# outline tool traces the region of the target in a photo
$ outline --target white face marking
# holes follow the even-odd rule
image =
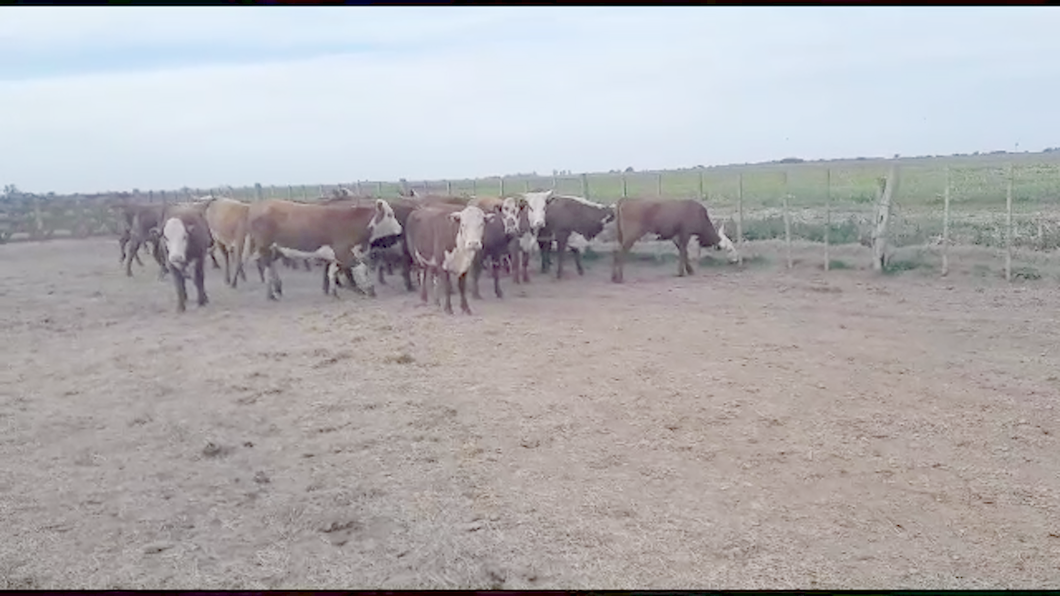
[[[508,197],[503,200],[501,210],[505,234],[514,234],[518,233],[519,221],[519,210],[518,203],[513,197]]]
[[[482,248],[482,239],[485,222],[485,214],[479,207],[469,206],[459,212],[451,213],[447,216],[459,223],[454,250],[445,251],[442,267],[452,273],[461,274],[469,270],[476,252]]]
[[[528,207],[528,218],[532,230],[537,231],[545,225],[545,218],[546,206],[548,199],[554,194],[552,189],[547,191],[523,193],[522,197],[526,200]]]
[[[718,245],[718,249],[722,249],[727,251],[729,255],[729,259],[732,263],[738,261],[738,254],[733,242],[725,234],[723,226],[715,226],[720,237],[720,241]]]
[[[568,240],[568,247],[582,251],[589,246],[589,241],[581,234],[577,232],[572,232]]]
[[[188,239],[189,234],[187,229],[182,220],[176,217],[171,217],[166,222],[163,229],[163,238],[168,256],[168,260],[172,265],[182,269],[186,263]]]
[[[386,201],[379,199],[376,202],[376,213],[373,218],[369,223],[370,235],[369,242],[371,243],[386,237],[400,235],[402,232],[402,226],[397,220],[391,207]]]

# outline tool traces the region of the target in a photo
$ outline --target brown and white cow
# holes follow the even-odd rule
[[[508,198],[488,203],[483,202],[478,205],[486,215],[482,239],[482,247],[475,257],[472,267],[472,298],[481,299],[478,282],[484,266],[489,265],[494,279],[495,295],[499,298],[503,298],[499,280],[500,269],[505,260],[511,258],[511,248],[518,236],[520,211],[516,199]],[[489,209],[482,208],[489,205]]]
[[[564,254],[569,249],[573,254],[578,275],[585,275],[580,253],[588,246],[590,241],[601,232],[606,224],[614,219],[615,213],[614,207],[608,206],[575,196],[551,194],[546,201],[545,225],[537,230],[537,243],[541,253],[542,273],[547,273],[551,263],[552,242],[556,242],[557,264],[556,279],[562,279]]]
[[[188,264],[194,265],[192,277],[197,291],[197,302],[200,307],[207,304],[208,300],[204,285],[205,259],[213,245],[213,239],[207,222],[201,209],[187,205],[174,205],[166,208],[161,232],[160,243],[162,248],[159,252],[164,254],[165,262],[173,277],[177,296],[177,312],[185,312],[187,298],[186,281]]]
[[[299,258],[323,259],[329,263],[324,269],[323,290],[337,296],[336,276],[339,269],[351,269],[356,285],[367,288],[367,295],[374,296],[375,290],[363,261],[371,244],[392,236],[399,236],[403,230],[388,202],[379,199],[372,205],[346,204],[314,205],[274,199],[251,204],[247,215],[248,243],[258,253],[258,258],[268,270],[267,298],[274,301],[282,292],[282,283],[276,270],[277,255]]]
[[[466,279],[477,253],[481,250],[483,233],[487,218],[497,218],[492,214],[488,215],[479,208],[471,205],[464,207],[444,205],[422,207],[410,213],[405,230],[406,239],[415,264],[422,274],[420,281],[422,302],[428,303],[428,289],[434,286],[434,277],[443,277],[445,292],[445,312],[452,314],[452,275],[457,277],[460,294],[462,313],[471,314],[466,295]]]
[[[737,260],[737,252],[734,245],[721,228],[715,226],[703,204],[693,199],[671,200],[660,199],[622,198],[616,204],[616,229],[618,246],[614,253],[612,281],[618,283],[623,282],[623,267],[626,254],[638,239],[650,234],[662,240],[673,240],[679,250],[678,276],[692,275],[693,271],[688,255],[688,245],[692,236],[696,236],[700,246],[727,250],[731,261]]]

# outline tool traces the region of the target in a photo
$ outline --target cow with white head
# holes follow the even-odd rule
[[[192,278],[197,290],[198,298],[197,302],[200,307],[206,305],[208,301],[204,286],[204,262],[213,247],[213,237],[201,209],[182,205],[167,209],[164,216],[160,242],[165,261],[174,281],[178,301],[177,312],[185,312],[187,299],[186,282],[188,265],[193,265]]]
[[[487,214],[474,204],[463,207],[456,205],[438,204],[419,208],[409,215],[405,229],[406,241],[414,263],[423,273],[421,280],[421,298],[426,304],[428,288],[432,286],[434,277],[442,276],[445,286],[445,312],[451,314],[452,274],[457,277],[461,300],[461,310],[467,314],[471,314],[466,295],[466,279],[478,253],[482,250],[484,232],[487,221],[497,217],[495,213]]]

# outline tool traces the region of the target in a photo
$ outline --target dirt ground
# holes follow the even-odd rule
[[[177,316],[172,285],[157,280],[152,262],[125,278],[113,239],[11,244],[0,248],[0,588],[94,588],[1060,588],[1060,427],[1057,408],[1060,293],[1052,280],[1007,284],[993,277],[875,276],[860,270],[779,269],[775,264],[700,268],[692,278],[677,279],[674,266],[632,266],[622,287],[610,284],[608,260],[593,261],[585,278],[555,282],[537,275],[525,290],[505,281],[506,299],[495,299],[485,278],[474,316],[448,316],[389,285],[375,301],[345,292],[338,301],[321,294],[319,273],[283,271],[285,298],[269,304],[255,275],[236,291],[223,287],[219,271],[206,272],[211,304]]]

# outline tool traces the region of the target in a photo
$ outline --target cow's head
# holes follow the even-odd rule
[[[734,244],[724,231],[724,222],[721,222],[715,226],[719,239],[715,246],[715,250],[725,250],[729,253],[729,262],[735,262],[740,258]]]
[[[456,242],[458,250],[473,251],[481,250],[486,217],[485,211],[475,206],[468,206],[460,211],[449,214],[449,218],[459,224]]]
[[[166,220],[162,230],[162,239],[167,255],[167,261],[178,270],[183,272],[187,263],[187,251],[191,234],[195,228],[194,224],[187,225],[178,217],[171,217]]]
[[[546,191],[539,191],[523,193],[523,198],[526,203],[531,231],[535,233],[545,225],[546,221],[545,217],[547,204],[552,198],[554,191],[551,189]]]
[[[519,201],[512,197],[508,197],[503,199],[501,207],[501,215],[504,226],[505,234],[511,236],[517,234],[519,229],[519,220],[521,208]]]
[[[369,223],[370,236],[369,239],[369,244],[376,245],[378,241],[390,237],[400,235],[403,231],[400,222],[398,222],[391,206],[384,199],[377,199],[375,203],[376,211]]]

